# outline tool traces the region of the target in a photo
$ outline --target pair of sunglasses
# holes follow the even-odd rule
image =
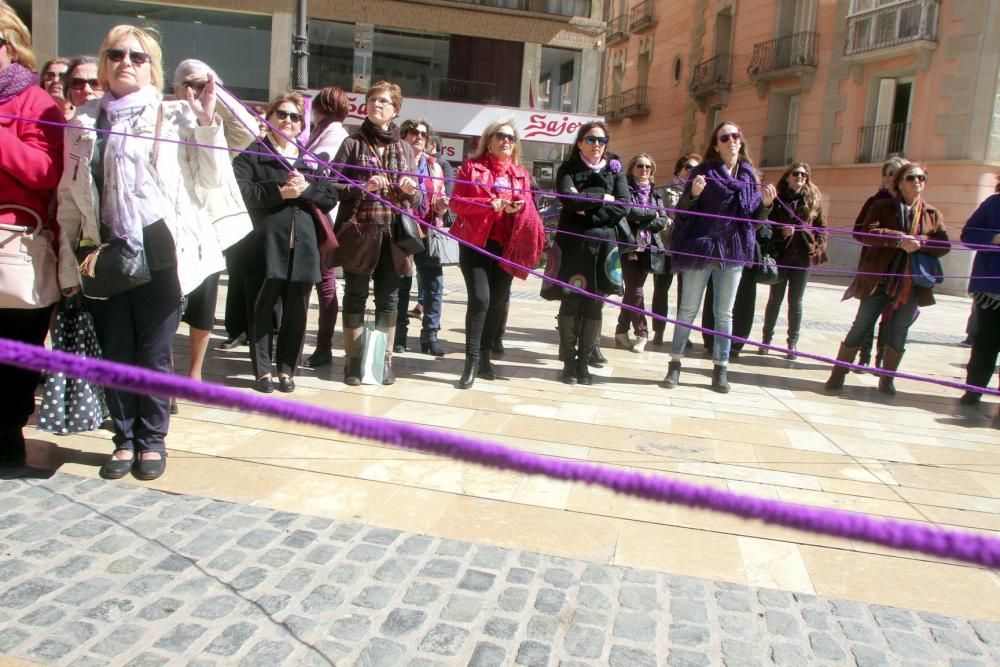
[[[493,136],[499,141],[503,142],[516,143],[516,136],[513,134],[502,132],[495,132]]]
[[[61,77],[61,73],[54,71],[50,70],[45,72],[44,76],[44,80],[51,81],[57,79]]]
[[[428,136],[428,132],[415,129],[410,129],[409,131],[408,129],[408,134],[413,134],[425,138]]]
[[[88,78],[72,77],[69,81],[70,88],[76,90],[82,90],[88,85],[93,89],[101,89],[102,87],[99,80],[95,78]]]
[[[808,174],[806,172],[800,171],[794,171],[789,174],[790,177],[799,178],[808,178]]]
[[[922,183],[926,182],[927,178],[926,174],[916,174],[910,173],[905,176],[904,179],[909,182],[914,182],[918,181]]]
[[[741,133],[736,132],[720,135],[719,134],[718,140],[723,143],[727,143],[731,140],[735,142],[741,140]]]
[[[111,61],[115,63],[122,62],[127,56],[133,66],[138,67],[151,62],[151,56],[146,53],[134,51],[128,51],[124,49],[112,48],[105,51],[105,56]]]
[[[587,144],[592,145],[596,144],[605,145],[609,142],[607,137],[600,137],[593,135],[589,135],[584,138],[584,140]]]
[[[280,120],[290,120],[295,123],[302,122],[303,115],[295,112],[289,112],[279,109],[274,112],[275,116]]]
[[[653,165],[649,164],[635,164],[635,168],[640,169],[644,169],[644,170],[648,169],[651,170]]]

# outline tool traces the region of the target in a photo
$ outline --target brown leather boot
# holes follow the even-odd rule
[[[345,355],[344,382],[350,386],[359,386],[361,382],[361,352],[359,342],[362,336],[364,313],[343,313],[342,322]]]
[[[886,344],[882,356],[882,369],[892,371],[897,371],[903,355],[904,351],[898,351]],[[897,392],[894,385],[894,377],[890,376],[881,376],[879,380],[879,392],[890,396],[895,396]]]
[[[838,365],[833,367],[830,377],[825,384],[826,391],[835,391],[841,389],[844,385],[846,377],[848,373],[848,369]],[[848,347],[842,342],[838,352],[837,361],[853,363],[860,347]]]

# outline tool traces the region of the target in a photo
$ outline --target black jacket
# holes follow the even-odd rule
[[[279,188],[288,180],[288,171],[265,139],[253,144],[233,161],[235,175],[255,229],[242,250],[242,267],[247,275],[262,275],[266,278],[315,283],[321,279],[321,260],[312,216],[307,203],[312,202],[324,211],[329,211],[337,202],[337,193],[327,180],[315,177],[315,164],[299,160],[292,165],[310,181],[309,187],[297,199],[282,199]],[[294,257],[289,268],[289,259],[293,229],[294,233]]]
[[[559,228],[571,231],[579,231],[597,227],[614,228],[618,221],[628,213],[630,196],[624,170],[618,157],[609,153],[606,157],[609,165],[613,162],[618,162],[620,168],[614,173],[608,165],[596,173],[577,155],[559,166],[556,179],[558,194],[569,195],[574,198],[561,198],[561,210]],[[604,201],[604,194],[611,194],[616,199],[615,203]]]

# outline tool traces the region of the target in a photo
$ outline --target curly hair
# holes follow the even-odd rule
[[[779,180],[778,189],[778,194],[783,200],[785,194],[791,191],[791,187],[788,180],[791,173],[799,168],[807,174],[807,180],[803,187],[804,192],[803,203],[805,208],[804,213],[804,219],[807,221],[814,218],[819,214],[822,205],[820,189],[812,182],[811,175],[811,168],[807,163],[801,162],[793,162],[784,172]]]

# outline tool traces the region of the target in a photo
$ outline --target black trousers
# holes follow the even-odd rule
[[[733,310],[732,335],[748,339],[752,330],[755,311],[756,292],[757,284],[752,270],[743,270],[739,284]],[[713,304],[713,281],[709,279],[702,311],[702,327],[709,329],[715,329],[715,320]],[[703,341],[706,349],[713,349],[714,337],[709,334],[703,334]],[[733,340],[731,350],[741,350],[744,344]]]
[[[776,324],[787,289],[788,299],[788,318],[787,343],[793,347],[798,343],[803,315],[803,299],[808,281],[809,273],[808,269],[779,269],[779,282],[770,286],[769,298],[766,306],[763,330],[763,342],[768,343],[772,341]]]
[[[490,350],[504,320],[510,295],[512,275],[505,271],[496,261],[463,244],[460,248],[459,263],[467,289],[467,308],[465,321],[466,333],[466,353],[476,353],[480,348]],[[503,248],[496,241],[488,241],[484,249],[496,255],[502,255]]]
[[[675,274],[670,272],[663,274],[653,274],[653,294],[651,306],[651,312],[664,317],[669,317],[669,307],[668,302],[669,290],[674,280]],[[676,312],[679,313],[681,296],[683,289],[683,277],[679,272],[676,276],[677,281],[676,298]],[[654,318],[652,326],[654,332],[664,332],[667,323]]]
[[[309,301],[314,283],[306,282],[297,282],[281,279],[268,278],[263,280],[256,299],[250,328],[252,369],[256,379],[268,374],[272,371],[271,345],[274,329],[275,308],[279,300],[282,304],[277,334],[278,339],[274,359],[279,375],[295,376],[304,341]]]
[[[0,403],[0,428],[5,429],[21,428],[27,423],[35,409],[35,391],[41,372],[0,364],[0,384],[4,389],[4,398]],[[43,344],[46,337],[53,306],[36,309],[0,309],[0,338],[39,345]]]
[[[87,305],[93,316],[96,332],[104,359],[167,373],[171,372],[171,348],[181,315],[181,295],[175,267],[151,272],[151,281],[106,300],[87,299]],[[169,397],[141,395],[106,388],[106,399],[115,430],[113,441],[117,449],[125,449],[140,452],[165,452],[165,439],[169,425]]]
[[[397,308],[400,277],[397,273],[393,261],[389,234],[383,234],[379,259],[371,275],[344,272],[344,295],[341,309],[343,314],[363,315],[369,294],[369,281],[373,281],[375,309],[380,321],[391,321],[396,313]],[[391,339],[387,344],[392,345]]]
[[[997,359],[1000,352],[1000,310],[983,308],[976,303],[976,324],[973,339],[973,343],[967,368],[966,383],[972,385],[985,388],[989,385],[996,368]]]

